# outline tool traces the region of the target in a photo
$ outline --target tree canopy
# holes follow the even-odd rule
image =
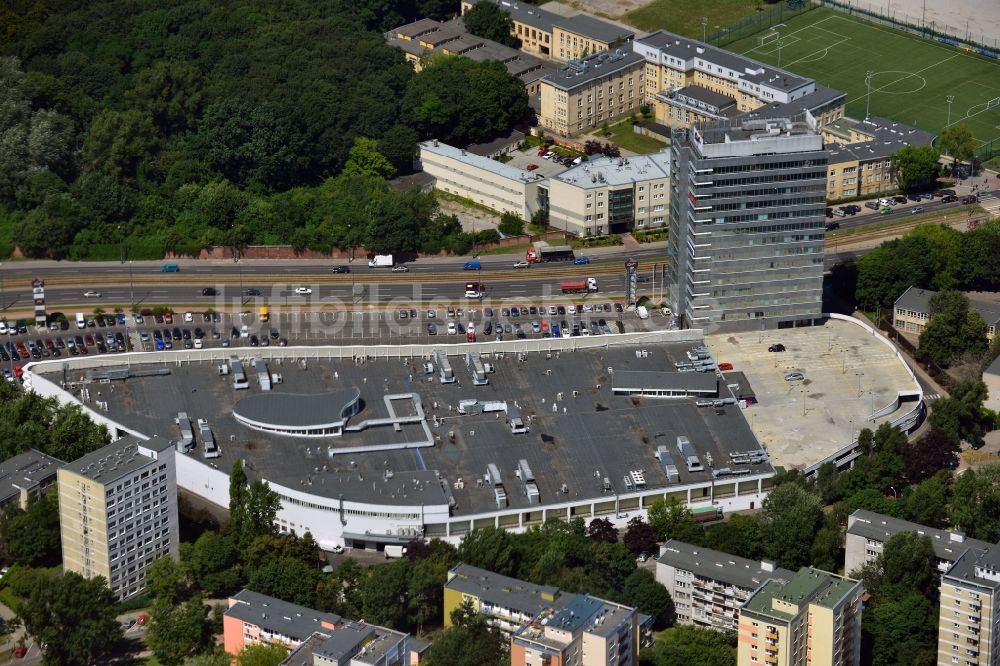
[[[943,152],[951,157],[955,161],[967,161],[972,158],[977,142],[970,128],[965,123],[958,123],[945,128],[941,132],[938,138],[938,144]]]
[[[464,13],[462,17],[465,27],[471,34],[515,48],[520,48],[520,41],[512,33],[513,24],[510,13],[505,10],[496,3],[488,0],[483,0],[476,3]]]
[[[203,0],[181,0],[168,7],[114,0],[64,5],[17,4],[4,7],[0,43],[0,87],[6,94],[0,117],[0,255],[9,255],[17,244],[28,258],[118,259],[120,239],[131,259],[158,259],[167,251],[192,254],[207,246],[283,243],[322,251],[381,240],[376,250],[462,250],[472,241],[425,201],[434,197],[389,191],[383,179],[411,169],[417,140],[434,138],[464,144],[491,139],[531,116],[523,83],[501,64],[448,56],[417,73],[384,38],[384,31],[421,17],[447,19],[458,12],[455,0],[416,0],[404,3],[299,0],[267,5],[238,0],[222,6]],[[386,220],[399,218],[403,232],[386,237]]]
[[[937,149],[929,145],[920,146],[908,145],[892,155],[891,159],[897,182],[903,191],[917,191],[928,188],[933,185],[940,171],[939,159],[940,155]]]
[[[930,318],[919,338],[919,355],[942,367],[947,367],[956,359],[968,354],[981,354],[987,350],[987,324],[977,312],[970,308],[968,296],[956,291],[941,291],[932,296],[929,303]]]
[[[36,578],[32,588],[17,610],[25,629],[38,644],[43,645],[44,662],[57,666],[71,666],[90,663],[111,651],[122,637],[121,629],[116,619],[114,598],[105,579],[101,577],[86,579],[73,571],[53,578]]]

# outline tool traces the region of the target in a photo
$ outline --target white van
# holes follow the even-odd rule
[[[400,545],[385,545],[384,555],[386,559],[396,559],[401,558],[407,553],[407,547]]]
[[[84,329],[86,326],[86,320],[83,313],[76,313],[76,324],[79,329]]]
[[[648,309],[644,306],[638,306],[636,309],[636,313],[639,319],[645,320],[649,318],[649,314]]]

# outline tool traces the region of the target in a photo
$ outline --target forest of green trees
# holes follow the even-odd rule
[[[448,18],[458,11],[458,1],[295,0],[279,3],[190,0],[168,4],[145,1],[37,0],[3,5],[0,15],[0,255],[9,255],[17,245],[31,258],[117,259],[123,243],[130,258],[159,258],[168,250],[191,254],[203,247],[282,243],[319,250],[362,245],[371,250],[419,251],[462,250],[472,242],[453,218],[440,215],[432,195],[392,190],[385,179],[411,169],[416,142],[430,137],[460,145],[489,139],[531,116],[523,85],[498,62],[477,63],[463,58],[438,57],[416,74],[399,51],[385,44],[382,31],[421,17]]]

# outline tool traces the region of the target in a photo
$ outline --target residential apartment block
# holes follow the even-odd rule
[[[1000,659],[1000,548],[993,546],[987,548],[968,548],[955,562],[941,579],[938,635],[938,665],[991,666]]]
[[[542,79],[540,89],[540,111],[538,115],[539,126],[556,133],[567,136],[590,130],[607,122],[612,122],[637,112],[643,103],[643,84],[642,57],[632,51],[619,49],[611,52],[600,52],[569,62],[558,71],[547,75]]]
[[[668,301],[684,326],[702,326],[710,323],[741,325],[764,319],[794,322],[811,319],[821,313],[825,223],[825,200],[827,153],[814,121],[806,114],[804,120],[777,119],[741,120],[675,131],[672,144],[671,181],[668,250]]]
[[[407,61],[419,72],[428,54],[458,55],[477,61],[495,60],[504,64],[510,74],[521,79],[529,96],[530,103],[537,113],[539,106],[539,92],[542,78],[558,69],[554,64],[502,44],[467,33],[461,18],[443,22],[425,18],[396,28],[386,33],[386,43],[402,50]]]
[[[823,138],[830,148],[827,199],[833,201],[859,196],[866,196],[899,190],[891,162],[892,155],[908,145],[930,145],[934,138],[932,134],[885,118],[875,117],[860,121],[844,117],[822,127]]]
[[[64,571],[74,571],[87,578],[103,576],[118,599],[124,599],[140,593],[145,589],[146,570],[153,561],[162,556],[178,557],[178,527],[175,461],[173,443],[158,436],[145,440],[129,436],[116,441],[73,462],[58,470],[59,513]]]
[[[223,617],[224,643],[226,653],[237,655],[248,646],[256,644],[279,644],[293,650],[283,663],[292,666],[409,666],[417,662],[408,634],[362,622],[347,620],[335,614],[321,612],[245,589],[229,598],[229,606]]]
[[[930,318],[930,308],[929,301],[937,292],[911,286],[895,301],[893,313],[893,326],[899,331],[912,334],[918,336],[922,333]],[[987,324],[987,332],[986,336],[989,341],[993,340],[1000,325],[1000,304],[971,298],[969,302],[970,308],[978,313]]]
[[[582,236],[622,233],[632,230],[666,226],[669,212],[670,174],[670,152],[665,152],[622,158],[595,157],[548,179],[549,224],[554,228]]]
[[[541,664],[568,666],[572,664],[603,666],[630,666],[638,664],[639,630],[639,614],[634,608],[584,595],[574,595],[562,609],[547,609],[519,630],[511,639],[511,666],[533,666]]]
[[[669,539],[661,548],[661,554],[657,561],[656,580],[665,586],[673,599],[678,623],[725,631],[737,631],[739,626],[739,609],[755,590],[771,579],[787,582],[794,576],[793,572],[776,567],[772,562],[750,560],[725,553]]]
[[[482,0],[492,2],[511,15],[512,22],[511,34],[521,42],[521,51],[560,61],[569,61],[602,51],[610,51],[633,40],[634,33],[618,25],[598,19],[586,14],[563,16],[529,4],[521,4],[513,0]],[[462,15],[476,3],[470,0],[462,0],[461,7]]]
[[[864,592],[863,583],[811,568],[803,568],[788,581],[771,580],[758,589],[743,605],[739,619],[738,642],[738,666],[796,666],[808,664],[812,666],[857,666],[860,662],[862,597]]]
[[[913,532],[931,539],[937,560],[938,573],[943,575],[968,548],[988,548],[990,544],[979,540],[968,538],[963,533],[932,528],[889,516],[865,510],[857,510],[848,517],[845,550],[845,570],[849,575],[856,572],[869,562],[874,561],[883,550],[885,544],[892,536],[904,532]]]
[[[26,510],[29,500],[36,499],[56,481],[57,471],[64,463],[46,454],[32,449],[8,459],[0,463],[0,512],[10,505],[14,505]]]
[[[450,570],[444,588],[444,624],[451,627],[451,613],[468,600],[476,611],[485,614],[489,623],[511,637],[511,666],[569,666],[573,664],[584,666],[628,666],[637,664],[640,626],[650,621],[634,609],[586,595],[567,594],[552,586],[543,586],[500,575],[487,570],[460,563]]]
[[[444,588],[444,627],[452,626],[451,614],[467,600],[471,602],[474,610],[486,615],[490,624],[507,634],[513,633],[547,609],[562,606],[564,599],[558,588],[551,586],[543,586],[505,576],[460,562],[450,570]]]
[[[511,212],[529,221],[533,213],[546,205],[545,193],[541,185],[544,179],[540,176],[470,152],[466,150],[453,147],[435,140],[418,143],[419,157],[419,168],[435,179],[435,188],[468,199],[502,213]]]
[[[777,107],[782,115],[790,117],[809,111],[819,127],[842,117],[846,94],[819,86],[813,80],[689,38],[660,30],[635,41],[633,50],[644,58],[645,101],[654,107],[657,122],[685,129],[695,124],[730,120],[768,106]]]

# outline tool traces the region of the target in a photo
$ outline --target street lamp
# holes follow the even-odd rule
[[[3,276],[2,267],[2,263],[0,263],[0,306],[2,306],[2,310],[6,311],[7,308],[5,300],[4,291]]]
[[[950,121],[952,105],[955,98],[955,95],[949,95],[945,98],[948,105],[948,109],[947,122],[946,127],[949,127],[951,123]]]
[[[777,42],[778,60],[778,67],[782,66],[781,65],[781,54],[782,48],[786,45],[783,39]]]
[[[874,74],[873,70],[867,70],[866,75],[867,96],[866,107],[866,113],[865,117],[866,121],[870,118],[870,108],[871,86],[871,81]]]
[[[703,16],[701,19],[703,30],[703,42],[707,42],[707,32],[708,18]]]

